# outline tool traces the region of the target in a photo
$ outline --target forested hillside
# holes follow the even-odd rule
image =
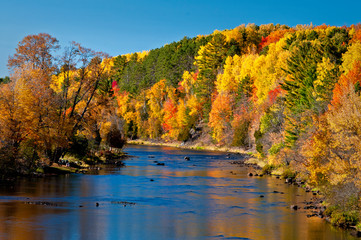
[[[182,141],[189,143],[196,141],[198,137],[207,134],[211,135],[212,141],[203,144],[215,144],[219,146],[233,146],[253,150],[256,156],[266,163],[265,170],[280,169],[290,176],[299,176],[326,194],[328,203],[336,207],[328,214],[333,215],[334,222],[341,225],[354,224],[358,218],[361,184],[360,146],[361,122],[361,28],[359,24],[348,27],[318,26],[297,26],[292,28],[285,26],[271,24],[259,26],[250,24],[229,30],[217,31],[206,37],[202,36],[192,39],[187,39],[150,51],[147,55],[135,54],[128,56],[120,56],[115,59],[114,70],[120,72],[113,80],[113,89],[118,105],[117,113],[124,121],[124,134],[130,138],[156,139],[166,141]],[[130,77],[137,74],[137,78]]]
[[[29,171],[43,164],[57,162],[60,157],[69,152],[77,155],[80,151],[110,148],[121,148],[123,138],[169,141],[194,142],[207,135],[211,140],[203,143],[221,146],[231,146],[253,151],[255,156],[267,164],[268,169],[279,168],[296,174],[324,192],[337,213],[348,211],[342,217],[357,220],[361,188],[361,166],[359,157],[361,153],[361,25],[337,27],[324,25],[318,26],[299,25],[295,27],[271,24],[258,26],[250,23],[229,30],[217,31],[209,35],[183,39],[153,50],[112,57],[92,51],[74,43],[59,56],[54,54],[59,47],[56,39],[46,34],[30,35],[20,42],[15,55],[9,58],[9,66],[12,71],[11,77],[0,81],[0,149],[2,169],[11,169],[15,171]]]

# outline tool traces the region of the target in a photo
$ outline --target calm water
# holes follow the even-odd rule
[[[285,185],[282,181],[271,177],[253,178],[246,176],[249,170],[230,163],[232,161],[241,159],[242,155],[232,155],[229,160],[224,153],[183,150],[166,147],[144,146],[128,146],[125,151],[138,157],[126,160],[126,168],[105,168],[95,175],[71,175],[21,181],[13,186],[0,186],[0,239],[33,240],[49,239],[53,240],[92,239],[283,239],[325,239],[330,240],[353,239],[347,232],[337,230],[317,217],[307,218],[304,210],[292,211],[289,205],[312,199],[311,195],[296,187]],[[154,161],[164,162],[166,166],[157,166]],[[191,160],[186,162],[183,156],[189,156]],[[273,193],[273,191],[285,192],[283,194]],[[40,202],[49,202],[42,206]]]

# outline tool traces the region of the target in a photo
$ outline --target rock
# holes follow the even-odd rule
[[[323,210],[319,210],[318,212],[318,216],[321,218],[325,217],[324,216],[324,211]]]
[[[125,166],[124,162],[120,161],[115,161],[115,165],[121,167]]]
[[[183,158],[186,160],[189,161],[190,159],[191,158],[187,156]]]
[[[291,184],[293,182],[292,178],[286,178],[285,181],[285,183],[287,183]]]
[[[259,176],[257,173],[253,176]]]
[[[296,205],[292,205],[289,207],[293,210],[297,210],[298,208],[298,206]]]
[[[361,236],[361,231],[356,230],[358,229],[354,229],[350,231],[350,234],[355,237],[360,238]]]
[[[121,201],[111,201],[111,204],[119,204],[124,206],[124,207],[128,205],[133,205],[137,204],[133,202]]]
[[[158,162],[156,165],[160,166],[164,166],[165,164],[166,163],[162,163]]]
[[[263,198],[264,198],[264,195],[261,195],[258,197]]]
[[[253,176],[253,173],[249,172],[251,173],[248,173],[248,176],[251,177]]]
[[[273,193],[279,193],[279,191],[273,191]]]
[[[263,174],[260,174],[259,177],[263,177]]]

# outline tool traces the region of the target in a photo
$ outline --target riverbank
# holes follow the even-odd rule
[[[151,140],[143,140],[137,139],[135,140],[127,140],[127,144],[142,145],[146,145],[165,146],[174,147],[186,149],[214,151],[225,152],[233,153],[246,154],[251,156],[253,153],[253,149],[247,150],[242,149],[244,148],[237,147],[233,147],[219,146],[207,144],[202,144],[198,142],[194,143],[190,142],[170,142]]]
[[[311,202],[312,193],[306,193],[301,189],[270,176],[247,177],[247,173],[250,169],[242,168],[230,162],[242,162],[244,158],[239,154],[226,154],[222,152],[192,150],[140,145],[129,145],[123,150],[135,158],[125,161],[127,168],[104,167],[98,174],[72,174],[65,176],[18,181],[12,188],[8,185],[3,185],[1,207],[5,211],[0,220],[11,225],[1,232],[2,236],[11,233],[12,226],[17,226],[18,231],[25,229],[27,234],[41,239],[40,231],[48,238],[56,239],[60,232],[69,239],[80,237],[91,239],[93,235],[103,239],[112,238],[140,239],[148,234],[150,239],[202,239],[215,238],[274,239],[315,240],[322,239],[339,240],[356,240],[342,231],[337,231],[319,218],[307,218],[302,208],[296,211],[290,209],[291,203],[303,208],[302,202]],[[165,165],[158,165],[154,161],[165,163]],[[185,160],[183,156],[189,156],[190,160]],[[108,228],[112,231],[103,231]],[[124,219],[123,224],[118,224]]]
[[[355,219],[350,217],[348,212],[337,211],[337,208],[326,204],[327,201],[324,194],[307,183],[307,179],[303,179],[297,178],[297,173],[288,167],[275,167],[271,165],[268,165],[267,161],[259,159],[255,156],[254,148],[247,150],[237,147],[228,147],[211,145],[207,145],[203,143],[196,142],[198,143],[169,142],[150,140],[142,140],[138,139],[136,140],[131,140],[127,141],[127,144],[142,145],[175,147],[185,149],[199,150],[216,151],[228,153],[245,154],[249,156],[242,164],[246,164],[246,166],[258,166],[253,168],[253,172],[252,176],[261,176],[267,174],[275,177],[285,182],[285,184],[296,185],[304,190],[313,194],[313,200],[309,202],[304,202],[297,205],[291,205],[290,208],[294,210],[301,209],[307,210],[306,217],[318,217],[323,219],[333,225],[341,228],[350,230],[351,234],[356,237],[361,237],[361,230],[355,226],[359,223]]]

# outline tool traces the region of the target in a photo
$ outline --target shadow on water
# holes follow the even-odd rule
[[[288,207],[293,204],[311,200],[312,195],[297,187],[286,185],[281,181],[271,177],[247,177],[249,169],[232,164],[231,161],[240,160],[245,156],[233,154],[229,157],[224,153],[217,152],[184,150],[167,147],[145,146],[128,146],[126,150],[129,154],[137,157],[126,160],[126,168],[117,168],[105,167],[95,175],[84,175],[78,174],[20,181],[14,185],[0,185],[0,239],[34,240],[43,239],[196,239],[332,239],[355,239],[346,232],[336,229],[317,217],[307,218],[304,210],[293,211]],[[189,162],[183,157],[189,156]]]

